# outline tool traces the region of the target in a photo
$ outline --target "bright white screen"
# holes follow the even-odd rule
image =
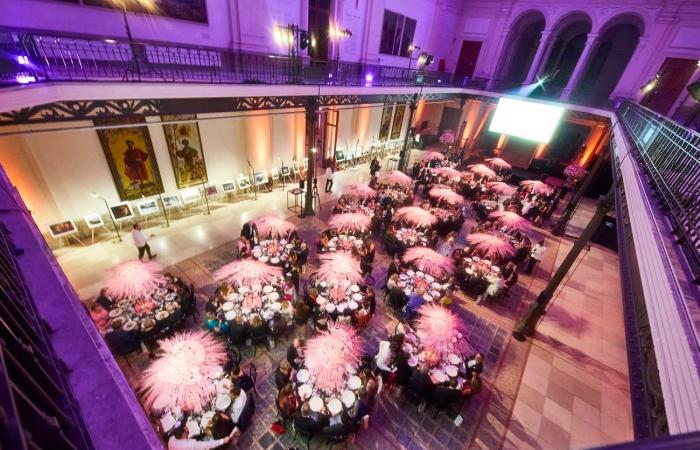
[[[564,107],[548,105],[543,103],[531,102],[502,97],[499,100],[496,111],[490,125],[489,131],[515,136],[543,143],[549,142],[564,112]]]

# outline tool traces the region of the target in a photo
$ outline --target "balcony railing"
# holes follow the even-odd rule
[[[700,278],[700,134],[683,127],[669,119],[639,105],[631,102],[624,102],[618,112],[618,116],[629,134],[637,152],[639,162],[646,173],[665,213],[671,222],[674,233],[691,267],[696,283]]]
[[[251,53],[236,52],[227,50],[159,43],[134,42],[20,33],[7,33],[5,40],[0,40],[6,60],[0,78],[0,83],[15,83],[23,81],[20,77],[32,76],[37,81],[124,81],[264,84],[297,84],[359,86],[410,86],[414,85],[464,87],[469,85],[469,78],[441,72],[393,67],[353,62],[317,60]],[[19,56],[27,56],[26,62],[13,61]]]

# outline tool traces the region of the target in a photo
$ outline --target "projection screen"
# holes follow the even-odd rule
[[[499,101],[493,118],[488,131],[519,137],[542,143],[548,143],[561,120],[565,108],[541,103],[502,97]]]

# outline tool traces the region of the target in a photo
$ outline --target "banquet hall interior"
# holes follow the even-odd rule
[[[0,448],[6,449],[316,449],[340,446],[359,449],[700,449],[700,2],[676,0],[586,2],[579,0],[0,0]]]

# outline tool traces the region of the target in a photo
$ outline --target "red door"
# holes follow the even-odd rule
[[[697,60],[678,58],[666,58],[658,73],[659,77],[655,87],[643,97],[641,104],[659,113],[664,115],[668,114],[673,104],[677,99],[688,83],[690,78],[696,69]]]
[[[479,55],[482,43],[481,41],[469,41],[465,40],[462,45],[458,62],[455,74],[461,76],[472,77]]]

